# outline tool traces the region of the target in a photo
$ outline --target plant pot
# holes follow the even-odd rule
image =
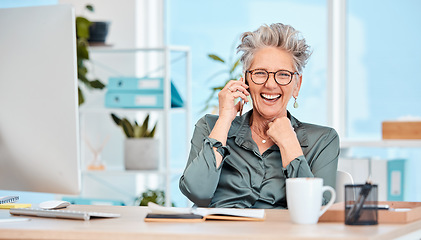
[[[92,22],[92,23],[89,28],[89,32],[90,36],[88,40],[88,42],[92,42],[105,43],[107,35],[108,35],[109,28],[110,22],[104,22],[100,21],[102,22]]]
[[[129,138],[125,140],[124,153],[124,162],[126,170],[157,170],[159,166],[159,140],[152,138]]]

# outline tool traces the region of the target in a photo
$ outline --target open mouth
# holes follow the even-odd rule
[[[271,95],[273,94],[262,94],[264,93],[260,94],[261,97],[266,100],[271,101],[275,101],[281,97],[281,94]]]

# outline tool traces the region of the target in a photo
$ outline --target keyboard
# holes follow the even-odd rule
[[[97,212],[84,211],[62,210],[50,210],[38,208],[13,208],[9,210],[10,214],[16,215],[33,216],[39,217],[60,218],[72,219],[83,220],[89,220],[92,218],[111,218],[120,217],[120,214],[111,213]]]

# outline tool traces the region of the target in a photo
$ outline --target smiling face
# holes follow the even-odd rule
[[[257,120],[256,117],[272,121],[277,117],[286,116],[287,112],[286,108],[289,101],[292,96],[297,97],[300,89],[302,77],[301,75],[294,75],[293,80],[288,85],[284,86],[279,85],[275,80],[273,74],[269,74],[269,79],[264,84],[258,85],[253,82],[250,77],[250,73],[246,73],[246,78],[250,88],[249,89],[253,102],[253,111],[254,119]],[[293,72],[297,72],[294,67],[292,54],[282,49],[273,47],[267,47],[261,49],[256,52],[250,67],[248,70],[263,69],[269,72],[275,72],[279,70],[287,70]]]

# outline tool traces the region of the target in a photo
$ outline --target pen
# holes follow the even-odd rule
[[[372,188],[371,180],[370,179],[370,175],[369,177],[364,185],[363,185],[359,195],[358,199],[352,207],[347,216],[347,222],[351,223],[355,223],[359,219],[361,210],[368,195]]]

